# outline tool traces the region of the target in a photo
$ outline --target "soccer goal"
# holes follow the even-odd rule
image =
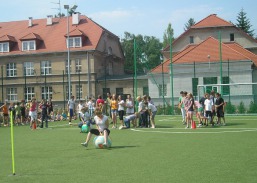
[[[257,113],[257,83],[235,83],[233,84],[213,84],[199,85],[197,86],[198,94],[198,99],[199,99],[204,96],[205,93],[209,93],[213,90],[216,92],[220,93],[225,102],[226,102],[228,110],[225,112],[230,113],[237,113],[241,114],[250,113]]]

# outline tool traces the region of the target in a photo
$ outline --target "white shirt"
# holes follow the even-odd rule
[[[77,106],[78,112],[82,114],[82,112],[81,111],[84,106],[83,104],[78,104],[78,108]]]
[[[132,100],[128,100],[127,98],[126,103],[126,108],[127,106],[126,112],[127,114],[131,114],[134,113],[133,101]]]
[[[205,111],[212,111],[213,102],[214,101],[210,99],[206,99],[204,103],[205,109]]]
[[[105,129],[103,128],[107,128],[106,122],[108,119],[108,117],[104,115],[103,114],[103,118],[102,119],[97,116],[94,117],[94,120],[96,124],[97,126],[98,124],[99,130],[101,132]]]
[[[75,101],[74,100],[70,100],[68,101],[69,109],[74,109],[75,103]]]
[[[150,112],[154,112],[158,110],[157,109],[153,104],[149,103],[148,104],[148,108],[152,111]]]
[[[124,104],[125,104],[124,100],[120,100],[122,101],[118,102],[118,111],[124,110]]]

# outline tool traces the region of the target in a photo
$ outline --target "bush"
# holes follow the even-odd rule
[[[251,100],[249,107],[248,113],[257,113],[257,104],[252,101]]]
[[[242,100],[237,108],[239,114],[244,114],[246,111],[245,105],[244,104]]]
[[[232,105],[230,101],[226,104],[226,105],[225,109],[226,113],[230,114],[234,114],[236,110],[236,107],[233,105]]]

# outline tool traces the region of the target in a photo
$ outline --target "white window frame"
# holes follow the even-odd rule
[[[45,86],[44,86],[42,87],[41,88],[41,95],[42,99],[46,99],[52,98],[53,93],[53,89],[52,86],[46,86],[46,89]],[[46,95],[46,98],[45,97]]]
[[[80,59],[76,59],[75,62],[75,71],[76,73],[80,73],[82,71],[82,67],[81,60]]]
[[[51,63],[50,61],[41,61],[41,75],[51,75],[52,74],[52,70]]]
[[[81,84],[79,88],[79,85],[76,85],[76,98],[79,100],[83,99],[83,95],[82,97],[83,93],[83,91],[82,86]],[[80,88],[80,92],[79,90]],[[80,99],[79,97],[80,95]],[[79,95],[79,93],[80,93],[80,94]]]
[[[67,84],[66,87],[66,99],[69,100],[70,100],[69,97],[69,86]],[[70,87],[71,87],[71,91],[70,96],[74,95],[72,93],[72,84]]]
[[[18,100],[17,93],[17,88],[7,88],[7,97],[8,101],[17,101]]]
[[[33,87],[26,87],[25,92],[25,98],[28,102],[29,101],[33,98],[35,97],[35,88]]]
[[[9,42],[4,42],[0,43],[0,52],[3,52],[1,53],[5,52],[9,52]]]
[[[16,63],[8,63],[6,66],[6,71],[7,77],[16,77],[17,76],[17,72]]]
[[[69,37],[69,42],[67,38],[66,40],[67,44],[66,42],[67,48],[69,44],[70,49],[71,48],[81,47],[82,45],[82,38],[80,37]]]
[[[158,89],[159,93],[159,97],[163,96],[163,92],[165,97],[166,95],[167,97],[167,84],[164,84],[164,93],[163,90],[163,85],[161,84],[160,83]]]
[[[25,51],[36,50],[36,41],[35,40],[31,40],[29,41],[22,41],[22,51]]]
[[[34,62],[24,62],[24,76],[34,76],[35,73],[34,70],[35,72],[34,67]]]
[[[68,60],[65,60],[65,73],[68,74]],[[71,72],[71,65],[72,61],[70,59],[70,74]]]

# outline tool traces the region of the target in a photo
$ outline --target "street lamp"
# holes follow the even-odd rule
[[[77,6],[78,5],[75,5],[71,8],[69,8],[69,5],[64,5],[64,9],[68,10],[67,11],[67,43],[66,41],[67,45],[67,51],[68,67],[68,100],[70,100],[71,96],[70,97],[71,93],[71,85],[70,70],[70,46],[69,41],[70,43],[69,36],[69,14],[71,14],[76,10]]]

